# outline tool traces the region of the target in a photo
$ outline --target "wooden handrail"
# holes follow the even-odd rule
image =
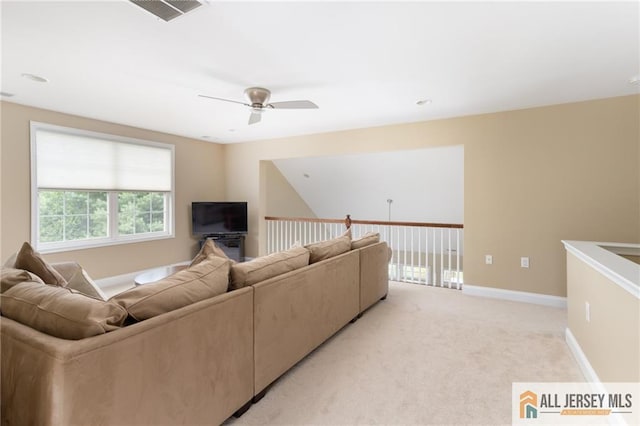
[[[425,227],[438,228],[446,228],[463,229],[465,225],[461,224],[435,223],[419,222],[413,222],[391,221],[379,221],[357,220],[352,220],[352,223],[357,224],[372,225],[395,226]]]
[[[302,222],[323,223],[343,223],[346,221],[343,219],[329,219],[313,218],[291,217],[279,217],[265,216],[265,220],[269,221],[273,221],[277,220],[282,221]]]
[[[300,222],[323,223],[343,223],[348,229],[352,223],[353,224],[369,225],[392,226],[428,227],[435,228],[446,228],[463,229],[465,225],[461,224],[433,223],[419,222],[384,221],[364,220],[359,220],[351,219],[350,214],[344,219],[330,219],[312,218],[290,217],[281,217],[265,216],[265,220],[270,221],[283,221]]]

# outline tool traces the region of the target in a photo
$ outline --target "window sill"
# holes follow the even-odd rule
[[[163,234],[161,235],[150,236],[142,238],[124,238],[117,240],[112,240],[86,241],[76,244],[70,244],[62,246],[50,247],[43,247],[34,242],[31,243],[39,253],[46,254],[74,251],[120,245],[126,244],[141,243],[152,241],[175,238],[175,234]]]

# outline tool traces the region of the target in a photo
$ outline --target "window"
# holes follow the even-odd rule
[[[32,243],[41,251],[57,251],[173,237],[174,162],[174,146],[31,122],[32,221]]]

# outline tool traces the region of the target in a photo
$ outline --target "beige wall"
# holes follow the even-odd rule
[[[222,146],[155,132],[2,102],[1,195],[0,228],[2,232],[0,255],[4,259],[30,237],[29,120],[176,144],[176,239],[59,253],[46,257],[52,261],[74,259],[84,265],[96,278],[124,273],[187,259],[192,255],[197,243],[190,235],[189,204],[193,200],[222,199],[249,201],[250,233],[247,243],[247,254],[254,257],[264,246],[264,217],[268,211],[269,169],[260,165],[262,161],[284,158],[417,149],[432,146],[464,144],[465,148],[465,281],[470,284],[562,296],[566,295],[565,265],[561,239],[631,242],[640,242],[640,96],[625,97],[476,116],[312,135]],[[519,268],[519,256],[530,256],[530,269]],[[484,254],[493,254],[494,265],[484,265]]]
[[[1,102],[1,217],[1,238],[0,255],[3,260],[17,250],[24,241],[30,241],[30,145],[29,120],[123,136],[175,144],[175,173],[176,195],[175,238],[155,241],[57,253],[44,256],[48,261],[76,260],[95,278],[117,275],[190,259],[193,255],[198,241],[191,237],[191,226],[190,207],[192,200],[223,200],[225,195],[224,191],[225,167],[222,146],[171,135],[39,109],[27,107],[11,103]]]
[[[637,298],[571,253],[567,253],[568,313],[568,326],[601,382],[640,382],[640,304]],[[585,301],[590,303],[590,322],[586,322],[586,312]]]
[[[250,201],[250,233],[247,243],[248,255],[264,251],[264,218],[266,205],[264,184],[261,180],[260,162],[264,160],[325,155],[417,149],[432,146],[464,144],[465,150],[465,184],[464,209],[465,281],[469,284],[561,296],[566,296],[565,263],[561,239],[640,242],[640,96],[623,97],[483,115],[295,137],[224,146],[227,171],[243,170],[244,179],[235,179],[228,173],[225,190],[234,198]],[[519,268],[521,255],[530,257],[530,269]],[[493,254],[493,265],[484,265],[484,254]]]
[[[282,174],[272,161],[262,161],[261,164],[265,187],[265,216],[288,217],[296,217],[315,218],[316,216],[312,210]]]

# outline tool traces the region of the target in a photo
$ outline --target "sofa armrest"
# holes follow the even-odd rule
[[[105,334],[76,341],[66,340],[47,335],[4,317],[0,318],[2,376],[0,393],[3,423],[51,425],[66,424],[220,424],[253,397],[253,289],[249,287],[198,302],[180,309]]]
[[[389,279],[389,270],[390,250],[386,242],[381,242],[358,249],[360,252],[360,311],[361,313],[387,295]]]

